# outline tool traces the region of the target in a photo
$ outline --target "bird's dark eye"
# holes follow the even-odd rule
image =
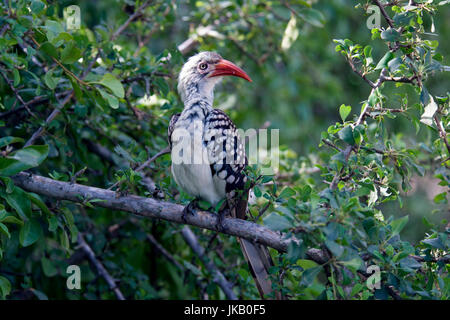
[[[208,64],[206,63],[200,63],[199,65],[199,69],[202,70],[206,70],[208,66]]]

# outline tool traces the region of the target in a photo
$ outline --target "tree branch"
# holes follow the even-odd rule
[[[387,13],[383,5],[381,4],[379,0],[373,0],[374,3],[379,7],[382,14],[385,19],[390,27],[393,28],[394,28],[393,22],[392,20]]]
[[[88,258],[90,262],[94,265],[97,270],[98,274],[104,278],[110,288],[115,294],[118,300],[125,300],[124,296],[116,284],[115,281],[104,267],[96,257],[94,252],[84,239],[82,235],[79,232],[78,237],[78,242],[81,248]]]
[[[35,131],[30,139],[25,143],[24,147],[30,146],[30,145],[34,144],[35,140],[39,138],[43,133],[45,129],[53,120],[60,112],[65,105],[70,101],[74,94],[74,93],[73,89],[63,100],[59,105],[58,107],[53,110],[47,118],[45,122],[45,125],[40,127],[37,131]]]
[[[192,249],[194,251],[205,266],[208,271],[213,275],[213,281],[218,284],[225,294],[229,300],[237,300],[237,296],[235,294],[232,290],[232,286],[225,277],[215,265],[210,261],[205,253],[205,249],[199,243],[196,236],[188,226],[184,226],[181,231],[182,236],[186,242]]]
[[[91,204],[95,206],[132,213],[143,217],[161,219],[181,224],[184,224],[182,214],[184,207],[180,205],[168,202],[133,195],[123,196],[119,196],[116,192],[94,187],[86,186],[79,184],[59,181],[27,173],[20,173],[12,177],[16,185],[28,191],[61,200],[67,200],[82,204],[94,200]],[[292,238],[287,239],[282,235],[260,225],[244,220],[232,218],[225,218],[223,223],[224,229],[223,233],[242,238],[271,247],[281,252],[286,252],[289,244],[296,239]],[[195,216],[186,216],[186,224],[215,231],[218,221],[218,216],[212,213],[199,211]]]
[[[435,113],[434,118],[437,129],[438,129],[439,135],[444,142],[446,146],[448,152],[450,155],[450,144],[447,138],[447,134],[443,126],[442,125],[440,120],[436,114]]]
[[[128,27],[130,23],[137,19],[139,17],[143,15],[143,10],[149,6],[151,2],[150,0],[147,0],[138,8],[135,11],[125,22],[125,23],[118,28],[113,34],[110,39],[113,41]]]

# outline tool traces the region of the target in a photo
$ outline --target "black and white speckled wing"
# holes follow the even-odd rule
[[[168,131],[168,139],[169,147],[172,148],[172,139],[171,139],[173,131],[174,131],[175,125],[181,114],[182,113],[177,113],[172,116],[169,122]]]
[[[247,179],[243,171],[247,164],[247,159],[244,146],[241,140],[235,125],[227,115],[222,111],[218,109],[213,109],[207,116],[205,120],[205,126],[204,130],[203,141],[207,149],[208,158],[213,176],[217,176],[221,180],[226,182],[225,186],[226,190],[227,198],[233,198],[237,190],[243,190]]]

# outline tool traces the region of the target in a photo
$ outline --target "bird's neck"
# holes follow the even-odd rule
[[[193,83],[187,84],[185,87],[183,99],[184,103],[186,109],[190,108],[195,105],[199,102],[206,108],[212,109],[214,98],[214,87],[215,83],[212,81],[206,81],[208,82]]]

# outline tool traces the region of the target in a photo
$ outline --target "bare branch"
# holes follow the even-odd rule
[[[67,200],[79,203],[85,203],[94,200],[91,204],[95,206],[128,212],[141,216],[149,218],[161,219],[181,224],[184,224],[182,214],[184,207],[180,205],[168,202],[160,201],[150,198],[141,197],[133,195],[123,196],[119,196],[116,192],[98,188],[54,180],[40,176],[27,173],[20,173],[12,177],[16,185],[28,191],[62,200]],[[281,252],[286,252],[289,243],[296,240],[274,232],[263,226],[244,220],[232,218],[225,218],[223,222],[224,229],[223,233],[242,238],[271,247]],[[217,231],[218,216],[212,213],[199,211],[193,216],[186,216],[186,224],[210,230]]]
[[[143,10],[149,6],[151,2],[150,0],[147,0],[138,8],[135,11],[125,22],[125,23],[118,28],[113,34],[109,40],[114,41],[129,25],[132,22],[138,18],[143,15]]]
[[[22,107],[26,109],[33,117],[37,118],[37,117],[28,107],[28,103],[25,102],[21,96],[18,91],[14,86],[13,82],[9,79],[3,68],[0,68],[0,72],[3,78],[4,78],[8,85],[22,105]]]
[[[366,75],[361,72],[355,65],[353,60],[351,57],[347,57],[347,60],[353,72],[357,74],[358,75],[369,84],[372,88],[376,88],[376,84],[369,79],[368,79]]]
[[[156,240],[152,234],[147,233],[146,236],[147,240],[153,245],[156,250],[170,262],[176,267],[180,270],[184,270],[184,268],[168,251]]]
[[[25,143],[24,147],[30,146],[30,145],[34,144],[35,140],[37,139],[44,133],[45,127],[47,127],[60,112],[65,105],[70,101],[74,94],[74,93],[73,89],[63,100],[59,105],[58,107],[53,110],[47,118],[45,122],[45,125],[40,127],[37,131],[35,131],[30,139]]]
[[[339,152],[342,152],[342,149],[341,149],[335,145],[335,144],[330,141],[326,139],[322,139],[322,142],[327,145],[331,147],[332,148],[333,148]]]
[[[218,216],[210,212],[198,211],[194,216],[188,215],[185,223],[182,217],[184,207],[177,204],[132,195],[126,196],[120,196],[115,192],[103,189],[54,180],[40,176],[27,173],[20,173],[12,177],[16,185],[28,191],[60,200],[66,200],[79,203],[96,200],[90,203],[95,206],[116,210],[124,211],[148,218],[161,219],[181,224],[187,224],[216,232]],[[287,238],[286,235],[274,232],[263,226],[248,221],[235,218],[224,218],[223,224],[224,228],[219,232],[246,239],[275,249],[282,253],[287,251],[289,244],[298,242],[295,238]],[[322,249],[311,248],[306,251],[308,258],[320,264],[327,263],[330,259],[329,254]],[[371,255],[361,255],[362,260],[370,260]],[[423,257],[415,256],[413,258],[420,262]],[[448,261],[449,256],[445,256],[442,261]]]
[[[382,14],[385,19],[390,27],[393,28],[394,28],[393,21],[389,16],[386,11],[383,4],[381,4],[379,0],[373,0],[374,3],[379,7]]]
[[[138,167],[135,171],[138,172],[142,171],[144,168],[148,166],[153,162],[159,157],[166,154],[170,153],[170,149],[168,146],[150,158]],[[108,188],[108,190],[110,190],[117,186],[122,184],[124,181],[125,180],[120,180]]]
[[[225,277],[220,271],[208,258],[203,247],[199,243],[196,236],[188,226],[184,226],[181,231],[181,233],[186,242],[192,249],[203,263],[208,271],[213,275],[213,281],[219,285],[229,300],[237,300],[237,296],[235,294],[232,290],[232,285],[227,281]]]
[[[439,135],[444,142],[447,148],[448,153],[450,154],[450,144],[447,137],[447,134],[443,126],[442,125],[440,120],[436,114],[435,113],[434,118],[435,122],[439,133]]]
[[[81,248],[87,256],[90,262],[94,265],[97,270],[98,274],[104,278],[110,288],[115,294],[118,300],[125,300],[124,296],[120,290],[117,286],[114,279],[112,277],[104,267],[100,261],[96,258],[95,254],[91,248],[84,239],[82,235],[79,232],[78,237],[78,242]]]

